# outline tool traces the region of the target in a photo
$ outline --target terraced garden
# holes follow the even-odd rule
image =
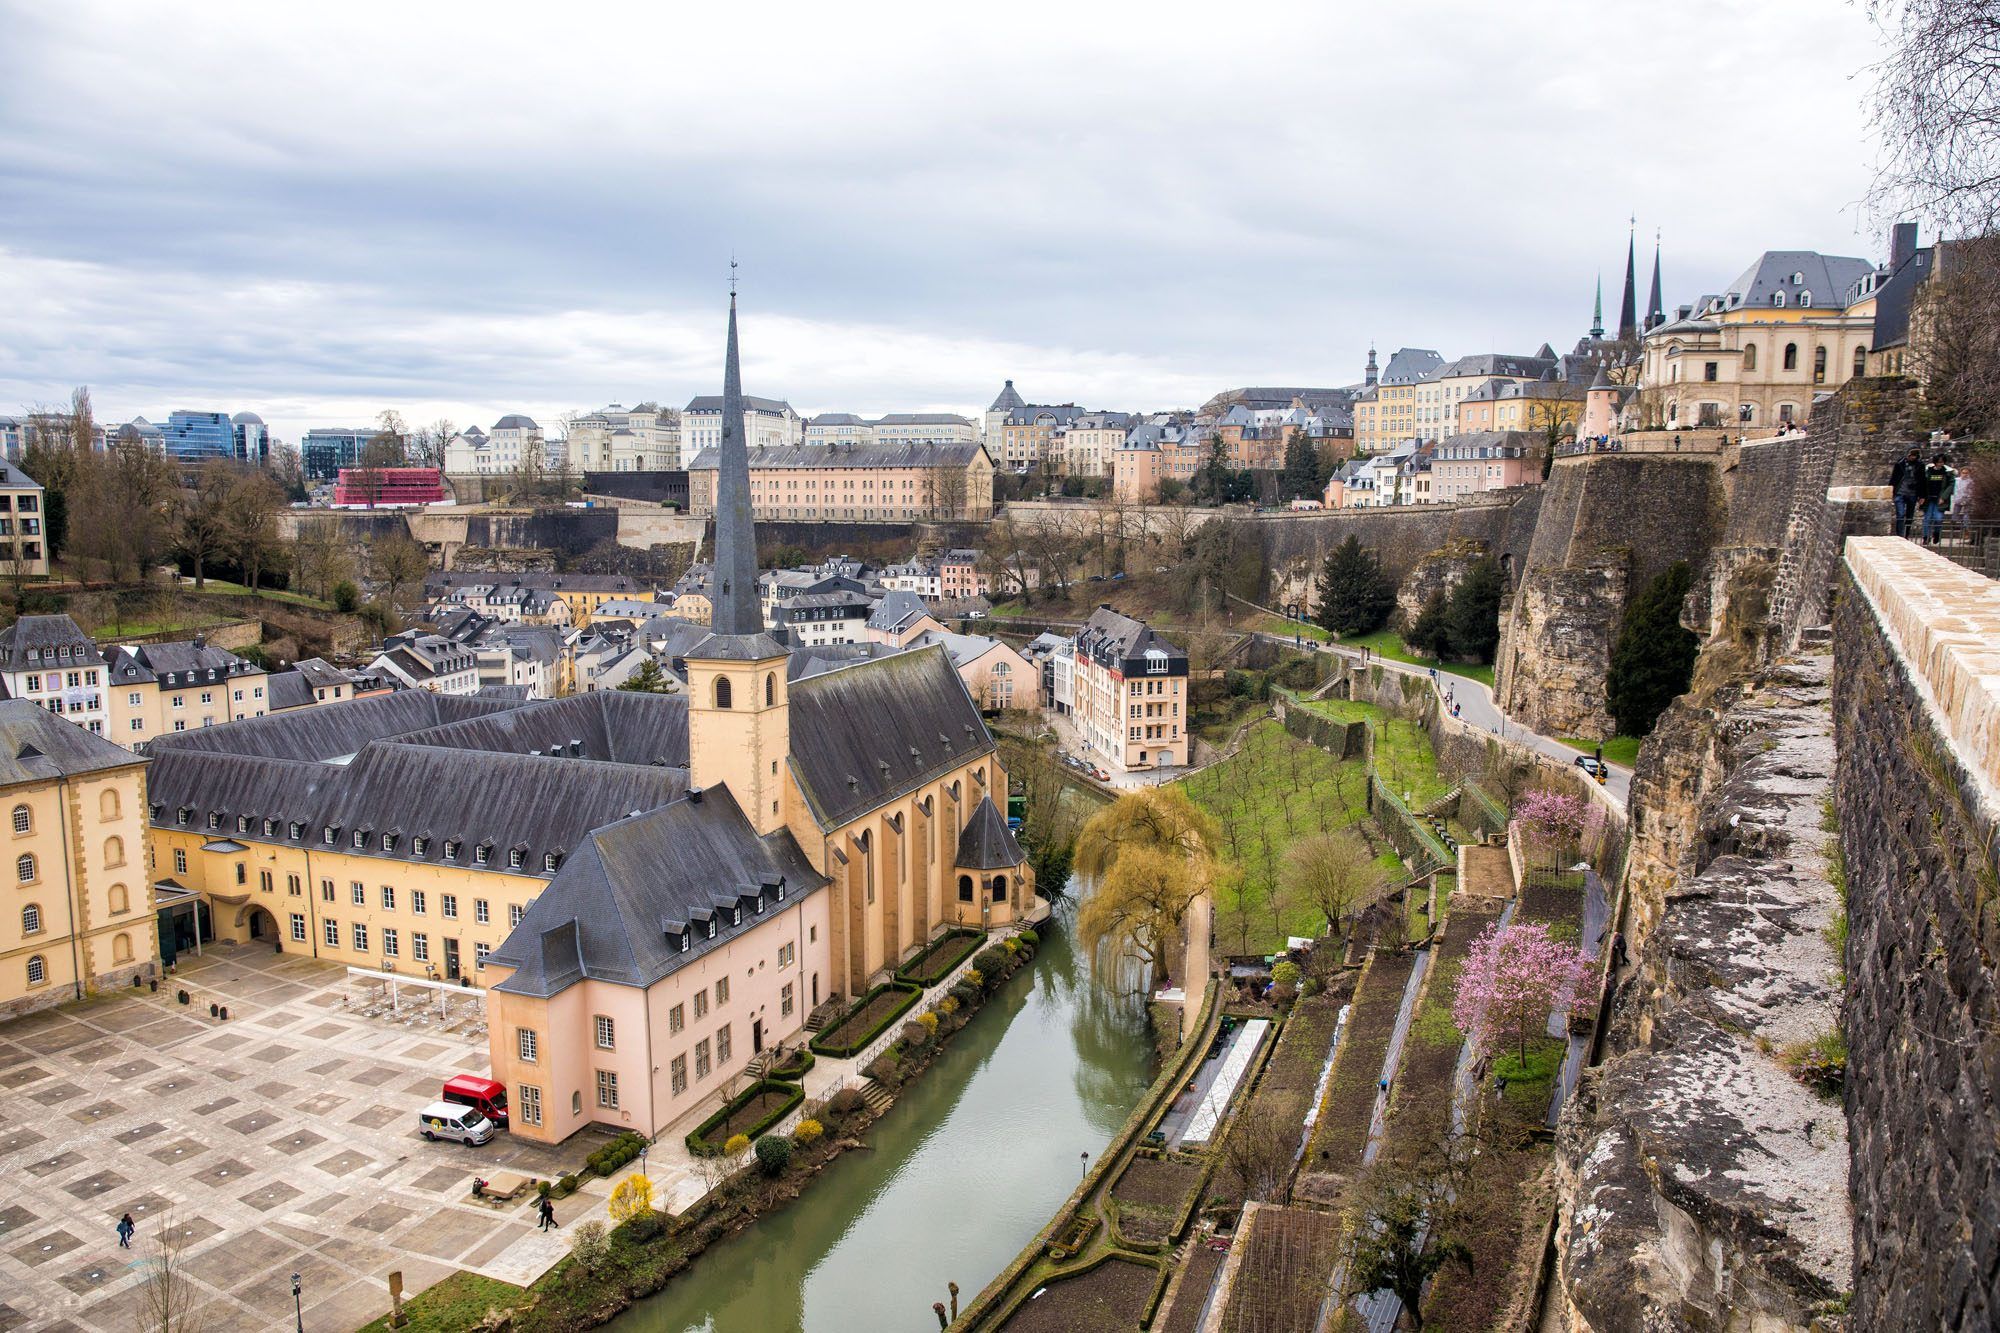
[[[1327,1279],[1343,1232],[1338,1216],[1306,1208],[1271,1206],[1256,1209],[1237,1244],[1244,1248],[1220,1325],[1224,1333],[1276,1333],[1313,1328],[1328,1293]]]
[[[1040,1296],[1025,1303],[1001,1327],[1008,1333],[1123,1333],[1140,1328],[1161,1280],[1161,1270],[1150,1263],[1111,1256],[1080,1275],[1051,1282]]]
[[[1352,1008],[1327,1092],[1301,1168],[1300,1192],[1307,1193],[1308,1177],[1314,1177],[1309,1196],[1327,1204],[1339,1202],[1362,1163],[1383,1066],[1392,1039],[1406,983],[1414,965],[1413,955],[1378,949],[1369,962]]]

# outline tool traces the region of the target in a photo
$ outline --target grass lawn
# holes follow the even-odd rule
[[[1629,736],[1616,736],[1602,742],[1603,758],[1608,763],[1628,768],[1635,765],[1642,738]],[[1600,742],[1579,737],[1559,737],[1560,742],[1586,754],[1592,754]]]
[[[1217,894],[1217,942],[1225,953],[1271,953],[1281,948],[1287,935],[1316,935],[1325,924],[1310,904],[1271,903],[1271,891],[1286,849],[1300,837],[1350,826],[1366,818],[1366,766],[1358,759],[1342,763],[1315,747],[1291,737],[1275,720],[1254,724],[1237,756],[1182,780],[1188,795],[1223,825],[1222,855],[1244,871],[1240,888],[1225,887]]]
[[[479,1324],[491,1308],[511,1309],[520,1303],[526,1294],[522,1288],[471,1272],[459,1271],[406,1301],[403,1308],[407,1321],[403,1327],[406,1333],[453,1333]],[[387,1333],[389,1324],[387,1314],[363,1327],[360,1333]]]
[[[254,591],[242,584],[209,577],[200,591],[204,594],[255,596],[289,603],[320,610],[332,610],[331,603],[298,593],[265,588]],[[189,593],[197,591],[191,581],[180,586],[178,590]]]
[[[1391,660],[1424,667],[1435,667],[1446,673],[1466,677],[1483,683],[1490,689],[1495,681],[1491,664],[1448,663],[1418,655],[1410,651],[1398,634],[1391,630],[1385,629],[1365,635],[1341,639],[1344,645],[1352,647],[1367,647],[1377,655]]]
[[[1303,707],[1339,722],[1366,721],[1374,734],[1376,768],[1384,783],[1399,795],[1410,792],[1413,806],[1418,808],[1443,795],[1451,786],[1439,775],[1427,731],[1417,722],[1402,719],[1377,706],[1363,702],[1344,700],[1303,700]]]
[[[92,631],[93,638],[109,642],[131,637],[169,633],[191,633],[223,622],[217,617],[202,617],[194,619],[152,622],[146,621],[121,622],[100,626]]]
[[[1296,621],[1276,616],[1264,616],[1254,627],[1258,632],[1283,637],[1302,637],[1307,640],[1322,643],[1331,642],[1333,637],[1327,630],[1313,623]]]

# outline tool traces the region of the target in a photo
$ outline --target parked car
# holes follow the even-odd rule
[[[1608,771],[1606,764],[1590,755],[1578,755],[1574,761],[1575,765],[1602,784],[1606,779]]]
[[[442,1101],[477,1110],[499,1128],[507,1128],[509,1123],[506,1091],[504,1085],[492,1079],[461,1073],[445,1081],[442,1092]]]
[[[451,1140],[465,1143],[470,1146],[479,1146],[489,1142],[497,1131],[495,1125],[477,1110],[451,1102],[439,1101],[426,1106],[419,1114],[419,1130],[425,1141]]]
[[[1093,769],[1093,775],[1100,781],[1110,781],[1110,775],[1108,771],[1102,768]]]

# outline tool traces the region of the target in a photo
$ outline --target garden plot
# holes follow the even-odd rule
[[[1161,1276],[1159,1270],[1150,1264],[1110,1257],[1082,1274],[1051,1282],[1022,1304],[1002,1326],[1004,1333],[1124,1333],[1139,1330]]]
[[[1267,1019],[1253,1019],[1237,1028],[1227,1049],[1217,1063],[1205,1089],[1178,1133],[1169,1132],[1170,1147],[1205,1145],[1211,1140],[1226,1114],[1247,1071],[1271,1025]],[[1197,1081],[1209,1072],[1206,1065]],[[1170,1111],[1167,1121],[1171,1122],[1173,1115]]]

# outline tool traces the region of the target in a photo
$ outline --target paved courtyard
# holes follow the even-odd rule
[[[182,1234],[209,1333],[292,1327],[291,1274],[302,1276],[305,1327],[318,1333],[347,1333],[387,1309],[385,1274],[400,1267],[411,1293],[464,1266],[514,1283],[530,1281],[565,1251],[569,1224],[603,1208],[610,1181],[595,1181],[557,1207],[565,1231],[537,1234],[530,1202],[484,1206],[469,1199],[470,1178],[506,1168],[545,1178],[579,1166],[601,1140],[587,1133],[554,1150],[499,1137],[482,1149],[420,1139],[414,1117],[450,1073],[486,1071],[484,1035],[468,1023],[477,1006],[457,1004],[452,1030],[439,1024],[435,1006],[405,997],[401,1014],[376,1013],[342,968],[247,946],[187,957],[158,994],[127,992],[0,1024],[0,1259],[0,1329],[131,1331],[140,1307],[144,1264],[164,1217]],[[133,1250],[119,1250],[113,1228],[127,1211],[140,1225]],[[227,1022],[209,1017],[210,1002],[227,1006]],[[176,988],[188,989],[195,1004],[178,1005]]]

